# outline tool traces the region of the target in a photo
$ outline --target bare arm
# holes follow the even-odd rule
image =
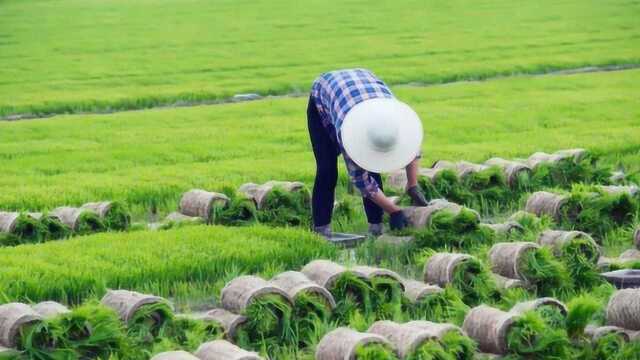
[[[377,191],[371,198],[371,199],[374,203],[382,208],[386,213],[390,214],[401,210],[401,208],[394,204],[382,191]]]
[[[417,158],[411,162],[406,168],[407,182],[407,189],[409,189],[418,185],[418,174],[420,166],[420,158]]]

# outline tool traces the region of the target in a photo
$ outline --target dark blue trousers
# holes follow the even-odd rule
[[[335,196],[335,189],[337,184],[338,172],[337,164],[340,153],[339,147],[329,135],[326,128],[322,124],[320,117],[314,102],[313,98],[310,98],[307,111],[309,133],[316,162],[316,173],[312,197],[312,213],[314,226],[322,226],[330,224],[332,215]],[[369,224],[378,224],[382,223],[383,215],[383,209],[367,198],[363,198],[364,208]],[[377,181],[382,191],[382,182],[380,174],[374,173],[369,174]]]

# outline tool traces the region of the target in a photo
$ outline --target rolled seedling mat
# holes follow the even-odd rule
[[[619,258],[618,258],[620,262],[640,261],[640,250],[636,249],[629,249],[620,254]]]
[[[0,345],[9,348],[14,348],[19,344],[20,329],[37,323],[43,321],[42,315],[40,315],[28,305],[20,303],[7,303],[9,304],[0,305]]]
[[[317,346],[315,356],[315,360],[357,360],[357,350],[371,346],[383,346],[386,350],[386,354],[389,360],[396,359],[396,350],[390,342],[382,336],[375,334],[358,332],[354,330],[344,327],[340,327],[328,333],[322,338]],[[377,357],[381,359],[384,357]]]
[[[143,321],[148,319],[153,322],[152,327],[159,327],[172,316],[172,308],[169,302],[165,299],[160,297],[127,290],[108,290],[106,294],[101,300],[102,304],[116,311],[121,321],[130,326],[139,320]],[[147,310],[152,310],[148,315]],[[145,320],[139,317],[144,316]]]
[[[210,223],[213,222],[214,214],[216,208],[225,208],[229,203],[230,199],[225,195],[220,193],[210,192],[198,189],[193,189],[183,194],[179,205],[180,213],[188,216],[199,217]]]
[[[119,202],[109,201],[105,201],[101,202],[90,202],[82,205],[81,209],[89,210],[97,214],[108,230],[124,230],[128,229],[131,223],[131,217],[129,212],[123,204]]]
[[[527,277],[523,270],[524,255],[530,251],[535,251],[541,247],[537,244],[532,242],[506,242],[504,243],[496,243],[489,251],[489,259],[491,266],[493,272],[502,276],[513,279],[519,279],[524,281],[528,281]]]
[[[477,349],[477,346],[473,340],[468,337],[460,327],[449,323],[439,323],[422,320],[416,320],[405,323],[404,325],[413,329],[417,332],[429,334],[433,339],[437,339],[442,348],[444,353],[449,355],[452,359],[473,359]],[[420,360],[423,357],[415,357]]]
[[[471,255],[455,253],[435,253],[426,261],[424,268],[424,280],[426,283],[435,284],[442,287],[452,283],[454,279],[454,274],[456,267],[470,260],[474,259]]]
[[[496,234],[506,236],[513,234],[520,234],[524,232],[524,227],[515,221],[506,221],[508,222],[493,224],[483,223],[479,226],[484,226],[492,230]]]
[[[498,274],[492,273],[492,277],[496,286],[500,290],[507,290],[515,288],[520,288],[525,289],[529,286],[523,280],[510,278],[505,277]]]
[[[46,231],[46,237],[49,239],[59,239],[67,237],[72,234],[71,228],[55,217],[48,215],[45,216],[43,213],[36,212],[27,213],[28,216],[40,222]]]
[[[246,323],[247,319],[245,316],[236,314],[221,308],[216,308],[218,309],[213,309],[201,316],[197,317],[197,319],[207,322],[213,322],[219,324],[222,328],[224,330],[225,336],[228,340],[233,341],[239,328]]]
[[[566,318],[568,310],[565,304],[558,300],[554,298],[548,297],[545,297],[536,299],[522,302],[516,304],[512,307],[510,311],[517,314],[523,314],[528,311],[536,311],[544,307],[548,307],[553,308],[558,311],[560,315]]]
[[[538,191],[529,196],[526,203],[525,210],[538,216],[546,215],[556,220],[560,220],[563,215],[563,211],[573,212],[573,209],[568,209],[564,210],[563,207],[569,203],[569,197],[567,196],[544,191]],[[570,213],[572,216],[577,214]]]
[[[436,213],[442,211],[446,211],[455,215],[459,214],[463,207],[457,204],[441,199],[435,199],[430,201],[426,207],[406,207],[403,211],[410,225],[416,228],[423,228],[429,225],[431,217]]]
[[[591,157],[591,155],[589,151],[585,149],[579,148],[572,148],[574,149],[569,149],[559,150],[554,153],[554,155],[559,156],[563,158],[571,158],[573,161],[578,162],[582,161],[590,157]]]
[[[32,307],[42,318],[46,320],[51,319],[60,315],[67,314],[71,312],[69,308],[64,305],[54,301],[45,301],[34,305]]]
[[[488,166],[494,166],[498,167],[502,170],[504,175],[507,180],[508,185],[512,187],[518,185],[518,180],[520,176],[527,176],[531,174],[531,168],[526,164],[519,162],[495,157],[487,160],[484,164]]]
[[[640,331],[640,288],[633,288],[629,289],[624,289],[616,291],[611,297],[608,303],[606,314],[607,319],[606,324],[609,325],[621,327],[625,329],[636,331]]]
[[[553,250],[554,255],[559,257],[571,252],[582,255],[589,261],[595,264],[598,260],[600,253],[599,247],[595,240],[588,234],[580,231],[546,230],[539,235],[537,242],[541,245],[549,247]]]
[[[619,195],[624,194],[628,195],[633,198],[640,196],[640,187],[633,185],[623,186],[625,185],[603,185],[598,188],[605,193],[611,195]]]
[[[489,166],[463,161],[459,161],[456,165],[456,170],[460,178],[465,178],[471,174],[481,172],[486,170],[490,168]]]
[[[331,309],[335,308],[336,304],[332,295],[326,288],[319,285],[307,277],[304,273],[295,271],[288,271],[277,275],[269,281],[270,283],[284,290],[295,303],[299,295],[304,293],[317,296],[323,300],[328,308]]]
[[[619,336],[626,342],[630,341],[634,334],[635,333],[621,327],[613,326],[596,326],[591,324],[586,326],[584,333],[591,338],[592,342],[597,342],[601,338],[612,333],[613,333]]]
[[[561,161],[567,158],[567,156],[556,154],[550,154],[542,152],[536,152],[530,156],[527,160],[527,164],[530,168],[535,169],[539,165],[544,163],[551,164],[556,164]]]
[[[252,183],[248,183],[243,185],[239,188],[239,192],[254,200],[259,211],[263,209],[268,196],[274,188],[279,188],[286,192],[296,192],[305,190],[305,185],[300,182],[274,181],[269,181],[261,185],[259,185]]]
[[[392,321],[385,320],[379,321],[372,324],[367,331],[369,333],[379,335],[388,340],[396,349],[400,359],[404,359],[413,354],[423,344],[430,341],[438,341],[438,337],[432,332],[417,326],[413,326],[409,323],[400,324]]]
[[[261,360],[264,359],[256,353],[247,351],[225,340],[214,340],[200,345],[195,352],[196,357],[201,360]]]
[[[481,305],[472,309],[467,315],[464,320],[462,328],[466,334],[477,342],[481,351],[490,353],[503,355],[508,352],[507,341],[507,336],[511,326],[515,322],[517,315],[510,312],[505,312],[495,308],[485,305]]]
[[[165,352],[157,354],[150,359],[152,360],[199,360],[197,357],[185,351],[179,350],[181,351],[173,351]]]
[[[367,278],[371,284],[373,290],[372,294],[373,306],[379,317],[385,318],[393,315],[389,312],[394,311],[384,305],[387,304],[401,304],[405,287],[404,289],[403,279],[396,273],[390,270],[386,269],[367,266],[353,266],[350,271],[361,274]]]
[[[83,234],[102,231],[105,229],[105,226],[96,213],[85,209],[69,207],[60,207],[51,211],[49,215],[56,218],[70,228],[74,233]]]
[[[260,297],[268,295],[278,295],[291,305],[294,303],[285,290],[259,277],[251,275],[245,275],[236,278],[229,282],[221,291],[221,305],[227,310],[239,314],[243,314],[248,306],[255,300]]]
[[[404,295],[413,305],[423,300],[429,296],[435,294],[441,293],[445,290],[436,285],[427,284],[423,282],[410,279],[403,279],[404,290]]]
[[[339,277],[348,272],[351,272],[345,267],[332,261],[320,259],[322,260],[315,260],[310,262],[302,268],[301,272],[311,280],[321,286],[331,290]],[[364,280],[368,280],[363,274],[357,273],[353,273]]]
[[[0,212],[0,234],[4,233],[16,238],[18,243],[38,241],[43,236],[46,229],[40,225],[39,221],[27,215],[16,212]]]

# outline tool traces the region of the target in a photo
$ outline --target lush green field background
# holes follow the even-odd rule
[[[123,200],[132,206],[137,215],[143,215],[153,206],[165,212],[175,209],[181,193],[193,187],[217,190],[225,185],[238,186],[244,182],[283,179],[312,182],[315,168],[307,134],[305,108],[306,98],[259,101],[248,103],[128,112],[109,115],[65,116],[47,119],[0,123],[0,159],[3,171],[0,184],[0,209],[46,209],[66,204],[77,205],[91,200],[110,199]],[[557,76],[523,77],[422,88],[408,87],[395,88],[396,95],[416,108],[424,122],[426,138],[423,148],[426,165],[439,158],[481,161],[495,155],[504,157],[525,156],[537,150],[553,151],[569,147],[585,147],[603,154],[610,163],[622,162],[631,170],[639,170],[640,164],[640,69],[626,71]]]
[[[85,1],[77,0],[43,1],[4,0],[0,2],[0,116],[18,113],[53,113],[150,107],[155,105],[222,98],[241,92],[278,93],[305,92],[316,75],[331,68],[369,67],[390,83],[437,82],[595,65],[640,64],[640,2],[627,0],[596,1],[572,0],[513,1],[503,0],[461,1],[393,0],[366,1],[280,0],[195,0]]]

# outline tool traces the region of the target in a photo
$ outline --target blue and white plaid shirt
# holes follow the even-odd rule
[[[350,69],[348,70],[341,70],[324,73],[315,80],[312,87],[311,93],[323,125],[336,144],[343,156],[350,176],[354,184],[360,191],[364,197],[370,197],[379,191],[379,186],[367,171],[358,166],[346,153],[342,145],[340,133],[343,121],[348,112],[357,104],[367,99],[380,98],[395,98],[386,84],[371,72],[364,69]]]

